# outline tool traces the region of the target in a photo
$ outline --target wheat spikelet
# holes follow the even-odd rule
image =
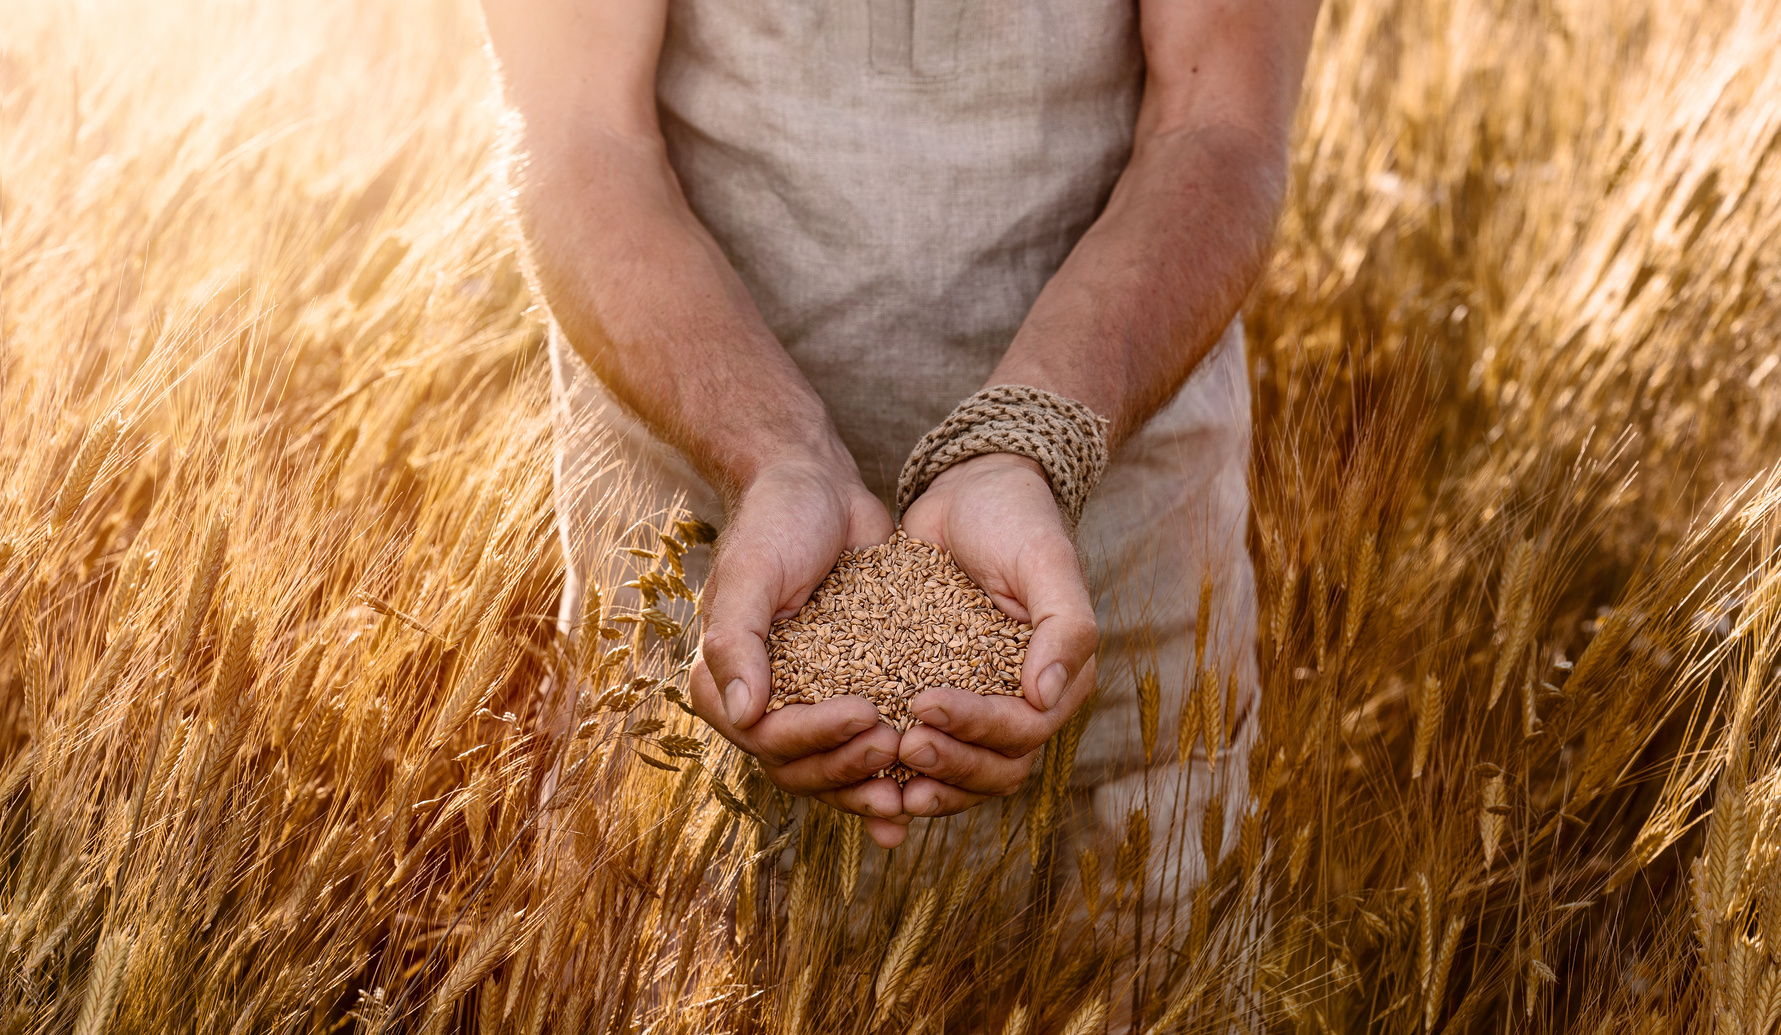
[[[478,992],[477,1033],[498,1033],[502,1018],[500,1010],[502,1002],[501,985],[498,979],[491,975],[484,979]]]
[[[895,934],[887,948],[874,985],[875,1004],[871,1027],[877,1027],[887,1019],[901,997],[905,977],[925,942],[938,899],[938,888],[928,887],[920,891],[912,904],[905,909]]]
[[[807,1030],[805,1012],[814,985],[815,969],[812,964],[805,964],[799,972],[797,979],[789,987],[789,999],[783,1025],[778,1029],[790,1035],[797,1035]]]
[[[486,556],[477,567],[474,580],[462,610],[458,614],[454,627],[453,639],[461,638],[478,625],[495,604],[503,589],[506,576],[506,559],[501,553],[493,553]]]
[[[1153,667],[1138,674],[1137,686],[1141,739],[1146,766],[1152,763],[1154,757],[1160,713],[1160,686],[1157,674]]]
[[[320,776],[320,767],[328,749],[334,745],[336,733],[340,730],[343,707],[339,702],[329,702],[313,710],[298,732],[298,739],[289,756],[287,796],[293,796],[297,790]]]
[[[158,806],[164,801],[172,788],[172,784],[178,759],[183,756],[192,726],[192,719],[179,719],[169,716],[168,722],[173,728],[170,734],[164,730],[162,738],[164,745],[157,758],[155,771],[150,780],[144,802],[146,807]]]
[[[1202,670],[1209,664],[1207,650],[1212,613],[1214,585],[1211,574],[1211,565],[1205,565],[1202,570],[1202,575],[1194,621],[1194,651],[1193,658],[1196,669]]]
[[[428,740],[432,745],[442,743],[463,724],[505,677],[507,658],[505,646],[500,637],[490,630],[479,638],[479,649],[475,658],[467,667],[436,716]]]
[[[1192,762],[1194,743],[1200,739],[1202,732],[1201,727],[1202,709],[1196,694],[1182,699],[1178,717],[1177,740],[1177,764],[1188,768]],[[1196,691],[1204,675],[1196,671],[1192,684]]]
[[[325,876],[329,876],[334,864],[336,853],[347,830],[344,824],[337,823],[330,826],[319,845],[309,855],[287,900],[283,919],[286,927],[293,926],[304,917],[313,905],[312,896],[317,885]]]
[[[73,1030],[75,1035],[100,1035],[109,1023],[132,953],[133,941],[125,932],[115,931],[103,935],[94,954],[80,1013]]]
[[[1781,1021],[1781,968],[1777,968],[1771,960],[1758,987],[1756,1000],[1747,1014],[1746,1030],[1771,1033]]]
[[[523,1029],[524,1035],[538,1035],[542,1031],[547,1011],[553,1000],[552,990],[545,988],[537,991]]]
[[[1144,1030],[1145,1035],[1166,1035],[1177,1028],[1205,993],[1209,983],[1209,979],[1203,978],[1189,985],[1184,982],[1182,987],[1175,992],[1159,1019]]]
[[[520,929],[521,914],[502,910],[484,926],[470,946],[458,959],[441,983],[435,996],[432,1008],[436,1016],[445,1013],[451,1004],[480,983],[505,957]]]
[[[0,804],[4,804],[18,789],[31,779],[37,752],[35,747],[28,747],[22,751],[15,753],[14,757],[6,764],[4,775],[0,777]]]
[[[1001,1029],[1001,1035],[1027,1035],[1030,1027],[1028,1010],[1025,1004],[1017,1003],[1008,1014]]]
[[[1239,832],[1238,855],[1241,870],[1253,881],[1262,878],[1260,870],[1263,853],[1263,820],[1260,802],[1252,795],[1244,808]]]
[[[1207,760],[1211,768],[1216,771],[1219,754],[1224,742],[1224,710],[1222,673],[1215,667],[1201,669],[1197,690],[1202,738]]]
[[[1100,861],[1098,853],[1087,847],[1082,847],[1077,850],[1077,862],[1080,885],[1087,905],[1091,921],[1098,922],[1101,906],[1101,884]]]
[[[200,783],[202,796],[208,797],[239,751],[246,734],[246,692],[253,680],[253,644],[258,622],[257,614],[251,610],[242,614],[231,627],[209,691],[211,747],[205,765],[205,774]]]
[[[1500,772],[1488,777],[1482,788],[1478,824],[1487,870],[1491,867],[1504,830],[1507,801],[1505,778]]]
[[[1041,763],[1041,777],[1027,817],[1029,858],[1035,867],[1040,865],[1055,819],[1055,808],[1061,782],[1058,775],[1062,750],[1055,737],[1046,747]]]
[[[1504,639],[1491,680],[1491,690],[1487,707],[1493,709],[1500,698],[1510,673],[1525,647],[1531,631],[1533,602],[1531,580],[1535,559],[1534,546],[1532,540],[1522,539],[1515,544],[1506,563],[1500,584],[1498,634]]]
[[[1744,783],[1729,767],[1721,774],[1707,833],[1706,858],[1709,912],[1716,919],[1731,920],[1738,907],[1749,845],[1748,812]]]
[[[478,496],[470,518],[460,535],[447,568],[455,582],[464,582],[471,577],[481,559],[491,533],[507,501],[503,495],[491,488],[485,488]],[[590,585],[584,589],[584,617],[590,600],[597,614],[599,597],[597,588]]]
[[[118,572],[113,584],[105,627],[108,638],[125,624],[159,558],[158,551],[144,549],[139,545],[133,547]]]
[[[1758,918],[1758,929],[1761,941],[1774,964],[1781,965],[1781,852],[1766,861],[1763,871],[1766,878],[1762,891],[1762,909]],[[0,801],[4,801],[6,796],[4,792],[0,792]]]
[[[39,627],[39,615],[46,590],[43,580],[39,579],[32,584],[20,601],[20,653],[18,666],[24,692],[24,717],[28,723],[27,731],[34,742],[47,741],[50,707],[49,665]]]
[[[122,420],[114,413],[104,418],[88,432],[58,492],[51,515],[51,526],[58,528],[65,524],[86,498],[98,472],[110,455],[122,428]]]
[[[1524,739],[1531,739],[1542,731],[1542,722],[1538,715],[1537,702],[1538,687],[1530,666],[1530,672],[1522,684],[1522,731]]]
[[[512,1017],[520,999],[522,990],[526,985],[526,978],[532,967],[534,951],[539,943],[538,933],[535,929],[524,934],[513,953],[506,977],[506,990],[499,1014],[499,1020],[503,1023]],[[692,921],[692,937],[696,942],[699,917],[696,913]],[[672,990],[678,992],[682,983],[677,981]]]
[[[271,725],[271,741],[275,748],[284,749],[289,745],[296,716],[300,708],[307,702],[319,670],[324,644],[318,640],[313,640],[303,647],[279,698],[278,711]]]
[[[109,640],[97,668],[82,696],[82,700],[74,721],[78,726],[112,693],[120,680],[134,649],[137,634],[135,628],[125,628]]]
[[[1304,869],[1309,858],[1309,849],[1311,840],[1312,824],[1308,822],[1301,826],[1294,836],[1292,847],[1289,854],[1288,869],[1288,887],[1297,887],[1303,876]]]
[[[174,667],[183,667],[195,646],[221,574],[229,536],[230,516],[219,510],[210,520],[183,607],[171,657]]]
[[[1418,947],[1418,972],[1419,985],[1426,998],[1431,988],[1435,966],[1437,950],[1437,933],[1440,923],[1439,905],[1433,885],[1426,872],[1418,872],[1415,876],[1416,900],[1420,917]]]
[[[1329,590],[1328,573],[1325,565],[1320,558],[1312,563],[1312,581],[1310,591],[1312,604],[1313,630],[1316,664],[1319,671],[1323,670],[1327,663],[1327,648],[1329,637]]]
[[[1099,992],[1085,1003],[1073,1014],[1063,1029],[1063,1035],[1090,1035],[1104,1030],[1108,1006],[1107,996],[1105,992]]]
[[[1300,571],[1296,557],[1288,563],[1271,618],[1271,636],[1274,646],[1274,655],[1277,660],[1285,649],[1297,591]]]
[[[851,815],[843,815],[840,825],[840,857],[839,861],[840,897],[843,902],[852,901],[857,884],[862,857],[863,839],[863,823],[859,818]]]
[[[1225,817],[1224,795],[1220,789],[1216,789],[1208,797],[1206,807],[1202,817],[1202,831],[1201,844],[1206,873],[1210,875],[1222,858],[1222,853]]]
[[[1124,834],[1115,850],[1114,873],[1118,896],[1122,901],[1129,893],[1134,901],[1141,900],[1144,890],[1150,851],[1149,815],[1146,809],[1138,807],[1129,810]]]
[[[1460,937],[1465,927],[1465,920],[1455,915],[1447,920],[1439,951],[1436,955],[1432,974],[1424,993],[1424,1011],[1425,1029],[1433,1033],[1446,992],[1446,985]]]
[[[1412,779],[1420,778],[1425,769],[1429,756],[1431,746],[1441,726],[1445,704],[1445,698],[1441,682],[1435,675],[1429,674],[1424,677],[1419,693],[1413,754]]]
[[[1377,544],[1374,537],[1368,536],[1360,541],[1347,582],[1342,635],[1344,651],[1351,649],[1360,630],[1361,624],[1371,603],[1374,577],[1377,569]]]

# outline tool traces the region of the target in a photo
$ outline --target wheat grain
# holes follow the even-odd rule
[[[769,710],[797,703],[813,703],[843,694],[857,694],[873,702],[884,722],[903,732],[916,723],[908,704],[924,690],[942,685],[983,694],[1022,696],[1021,671],[1032,629],[1003,615],[943,550],[899,532],[887,544],[845,554],[795,615],[774,622],[767,644],[773,683]],[[914,773],[896,762],[883,773],[905,783]]]

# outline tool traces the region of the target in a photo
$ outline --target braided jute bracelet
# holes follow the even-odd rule
[[[899,479],[897,499],[899,512],[905,512],[939,475],[957,462],[990,453],[1012,453],[1030,458],[1041,465],[1069,529],[1074,533],[1088,499],[1108,463],[1108,421],[1082,403],[1033,386],[1008,384],[986,388],[963,401],[941,423],[922,438],[904,464]]]

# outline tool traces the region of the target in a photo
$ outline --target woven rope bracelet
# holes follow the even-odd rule
[[[957,462],[990,453],[1012,453],[1030,458],[1041,465],[1069,529],[1074,532],[1088,498],[1108,464],[1107,421],[1081,403],[1029,385],[998,385],[978,392],[958,405],[945,420],[922,438],[904,464],[899,480],[897,499],[899,512],[905,512],[939,475]]]

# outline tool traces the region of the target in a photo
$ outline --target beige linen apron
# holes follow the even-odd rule
[[[723,248],[768,324],[824,401],[869,487],[890,502],[901,464],[917,439],[985,381],[1042,288],[1101,209],[1128,158],[1144,70],[1133,0],[844,0],[815,4],[674,0],[658,77],[658,103],[670,158],[691,206]],[[1250,401],[1241,325],[1235,322],[1176,396],[1118,451],[1078,530],[1100,622],[1100,705],[1079,749],[1076,780],[1100,825],[1120,829],[1130,808],[1146,799],[1186,826],[1152,820],[1153,835],[1198,869],[1201,811],[1212,783],[1202,762],[1186,803],[1174,752],[1177,712],[1192,678],[1195,622],[1209,620],[1211,662],[1240,686],[1216,783],[1226,798],[1227,847],[1242,816],[1256,696],[1254,581],[1245,548]],[[628,579],[592,546],[682,500],[693,513],[721,525],[720,501],[683,458],[614,402],[559,332],[550,341],[558,422],[558,505],[570,573],[563,614],[574,615],[583,579],[611,586]],[[1144,767],[1134,683],[1148,669],[1164,687],[1156,767]],[[1197,615],[1204,572],[1212,576],[1215,616]],[[694,557],[688,580],[702,575],[703,557]],[[1152,884],[1173,882],[1159,866]]]

